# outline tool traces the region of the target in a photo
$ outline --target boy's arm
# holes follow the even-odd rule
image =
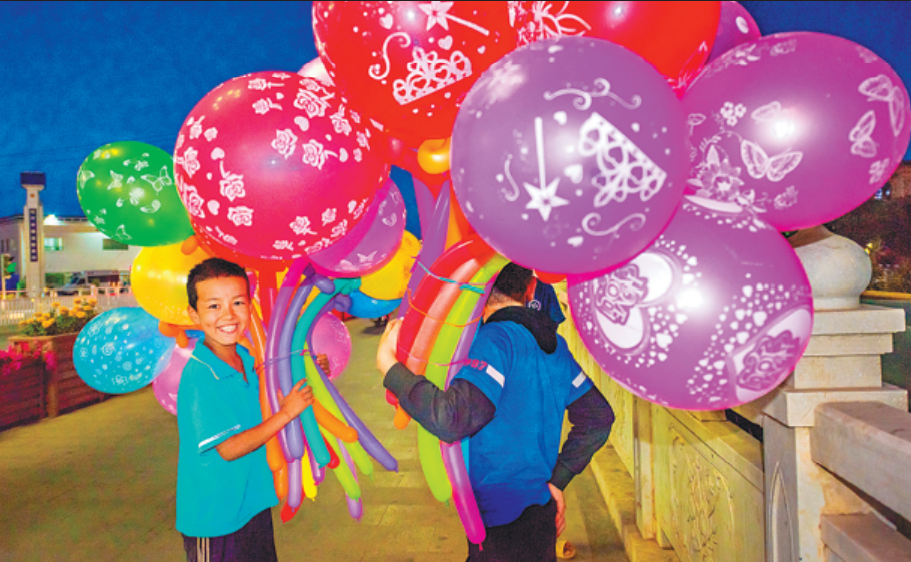
[[[233,461],[250,453],[262,446],[273,436],[303,411],[308,406],[313,403],[312,387],[300,388],[307,382],[304,378],[294,386],[287,397],[282,397],[279,390],[280,409],[262,423],[241,433],[232,436],[216,446],[216,450],[225,461]]]
[[[385,373],[384,386],[396,395],[402,408],[429,432],[444,442],[453,443],[476,433],[493,419],[496,409],[494,405],[480,389],[469,381],[461,379],[455,379],[445,392],[424,377],[415,375],[401,363],[396,363]]]
[[[568,406],[567,410],[572,427],[559,455],[549,483],[563,491],[568,483],[589,464],[593,455],[607,442],[614,419],[614,412],[597,387],[592,386],[587,392]]]

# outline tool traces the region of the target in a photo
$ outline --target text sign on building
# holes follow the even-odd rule
[[[30,260],[32,262],[39,262],[38,234],[38,224],[37,209],[29,209],[29,238]]]

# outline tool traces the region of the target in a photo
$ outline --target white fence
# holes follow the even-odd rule
[[[49,312],[52,308],[54,302],[69,308],[74,306],[76,298],[93,298],[97,300],[96,310],[103,311],[120,307],[138,306],[134,296],[131,292],[117,294],[111,291],[94,291],[80,296],[58,296],[54,295],[32,298],[21,296],[10,298],[11,293],[7,293],[7,298],[0,301],[0,326],[15,326],[21,321],[27,319],[37,312]]]

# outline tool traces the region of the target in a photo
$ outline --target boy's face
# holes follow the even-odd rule
[[[232,346],[238,343],[244,336],[250,321],[250,301],[247,291],[247,283],[245,279],[237,277],[221,277],[207,279],[196,284],[198,298],[196,310],[188,306],[188,312],[191,319],[200,326],[205,335],[206,343],[211,345]]]

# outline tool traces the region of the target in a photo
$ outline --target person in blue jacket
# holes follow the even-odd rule
[[[395,394],[404,410],[433,435],[450,444],[468,437],[468,473],[487,533],[482,546],[469,543],[469,561],[556,561],[556,540],[565,527],[565,504],[563,492],[568,483],[588,465],[594,453],[606,443],[614,420],[613,410],[570,353],[564,339],[557,334],[557,324],[543,311],[527,307],[534,294],[536,281],[531,271],[510,263],[499,273],[483,312],[484,324],[478,331],[465,362],[445,392],[423,377],[415,375],[394,358],[401,321],[390,322],[378,346],[377,367],[385,374],[384,386]],[[561,431],[566,411],[573,426],[561,450]]]

